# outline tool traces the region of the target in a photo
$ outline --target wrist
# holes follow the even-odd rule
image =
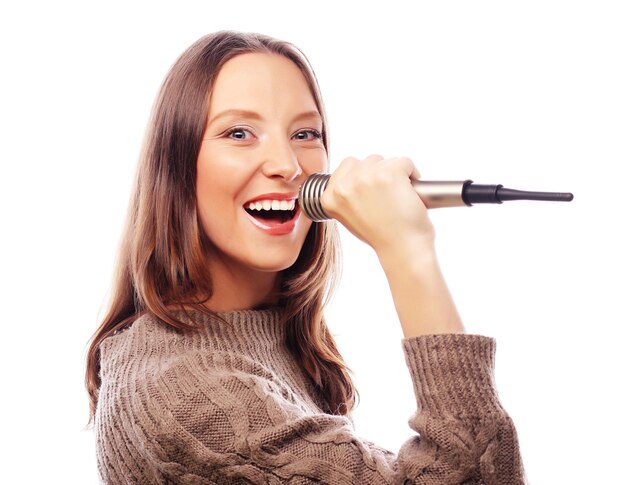
[[[438,263],[434,239],[420,238],[412,238],[414,239],[397,240],[393,243],[375,250],[381,265],[385,271],[389,270],[393,270],[398,267],[405,267],[409,264],[416,270],[432,268],[438,267]]]
[[[377,252],[382,267],[385,271],[405,338],[429,334],[456,333],[464,333],[464,328],[440,269],[433,244],[424,244],[419,241],[411,243],[404,242]]]

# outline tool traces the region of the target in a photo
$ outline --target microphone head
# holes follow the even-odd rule
[[[301,186],[299,190],[299,203],[303,213],[310,219],[315,222],[321,222],[332,219],[324,210],[321,204],[321,196],[325,189],[331,174],[325,173],[316,173],[309,176]]]

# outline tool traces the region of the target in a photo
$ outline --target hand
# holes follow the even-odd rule
[[[427,334],[464,332],[464,328],[437,262],[434,247],[434,228],[427,214],[427,210],[410,182],[419,179],[420,174],[410,159],[405,157],[385,159],[379,155],[372,155],[361,161],[353,157],[345,158],[330,178],[321,198],[321,203],[327,214],[342,223],[350,232],[373,248],[376,252],[387,277],[403,332],[406,338]]]
[[[377,253],[386,251],[398,246],[414,245],[416,241],[432,244],[434,240],[434,229],[428,216],[426,208],[413,187],[410,181],[420,179],[420,174],[410,158],[404,157],[386,159],[379,155],[371,155],[362,160],[352,157],[344,159],[329,179],[327,186],[321,197],[321,204],[328,215],[337,220],[358,238],[372,247]]]

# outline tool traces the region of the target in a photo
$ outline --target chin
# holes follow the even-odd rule
[[[258,271],[265,272],[277,272],[282,271],[290,267],[295,263],[297,259],[297,255],[295,255],[291,258],[283,258],[269,259],[267,258],[262,261],[250,261],[249,264],[250,267]]]

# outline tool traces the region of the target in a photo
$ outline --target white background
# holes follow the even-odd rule
[[[496,376],[500,398],[516,424],[526,468],[531,484],[626,483],[621,464],[624,454],[624,278],[624,167],[626,160],[626,14],[621,2],[594,1],[454,2],[335,2],[237,2],[22,2],[18,8],[6,1],[0,9],[0,124],[2,238],[1,403],[4,483],[98,483],[93,432],[84,430],[89,411],[83,384],[86,344],[105,309],[116,250],[144,129],[157,89],[173,61],[195,40],[212,31],[226,29],[261,32],[293,42],[307,54],[318,76],[330,120],[331,170],[346,156],[364,157],[373,153],[412,157],[425,179],[466,179],[521,189],[574,192],[573,203],[512,202],[498,206],[432,210],[440,261],[468,331],[497,338]],[[396,452],[411,432],[406,423],[416,407],[400,344],[401,332],[385,277],[372,250],[343,229],[344,268],[342,284],[326,314],[346,360],[353,371],[362,399],[355,415],[358,434]]]

